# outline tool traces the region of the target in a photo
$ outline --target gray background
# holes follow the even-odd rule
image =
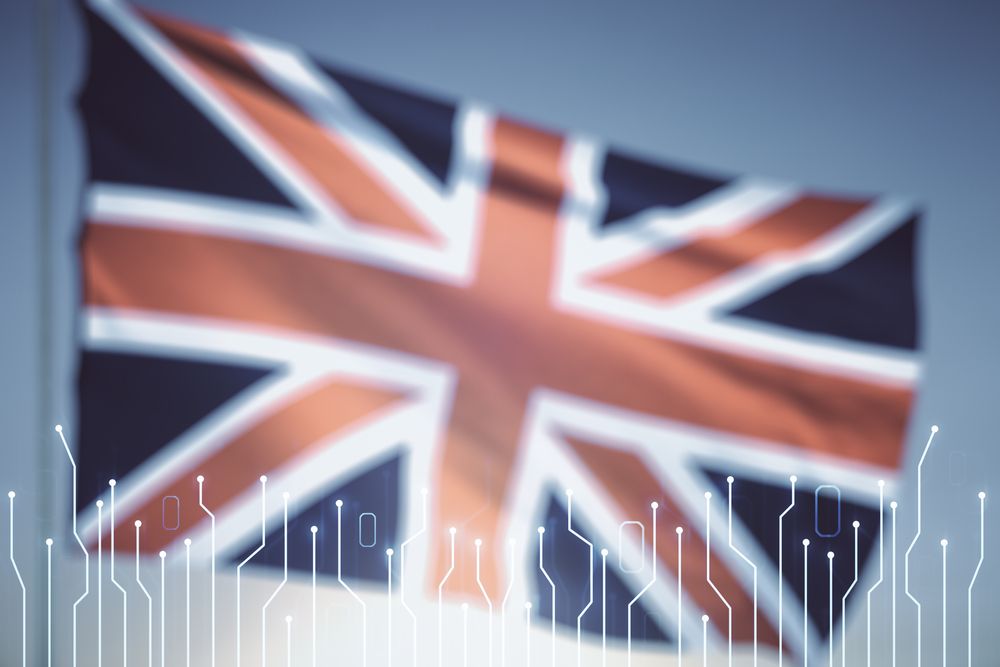
[[[730,172],[748,172],[836,190],[895,193],[922,201],[927,212],[918,248],[926,371],[912,423],[909,481],[899,501],[909,508],[915,492],[912,473],[929,424],[943,428],[926,470],[924,540],[915,552],[915,586],[925,602],[924,660],[933,665],[940,661],[940,536],[951,539],[950,660],[965,662],[965,588],[978,554],[978,490],[999,491],[1000,459],[995,445],[1000,281],[1000,198],[996,197],[1000,148],[1000,6],[995,3],[729,2],[507,0],[296,2],[157,0],[147,4],[202,23],[243,29],[301,45],[320,57],[444,96],[477,98],[510,113],[559,128],[589,133],[643,154]],[[83,154],[72,100],[83,69],[83,44],[77,13],[69,2],[56,3],[53,19],[52,239],[42,238],[39,223],[39,83],[34,2],[5,0],[0,6],[2,206],[0,210],[0,360],[0,489],[18,489],[18,558],[30,588],[44,585],[42,537],[51,529],[47,518],[54,505],[66,500],[63,456],[45,423],[72,423],[73,337],[76,212]],[[978,585],[977,630],[983,664],[995,664],[1000,639],[986,619],[1000,617],[1000,570],[990,558],[999,526],[988,500],[986,565]],[[18,662],[15,582],[6,561],[0,567],[0,665]],[[900,522],[900,543],[908,542],[915,520],[906,514]],[[913,642],[901,641],[900,664],[912,664]],[[36,634],[43,609],[35,604],[30,610]],[[910,621],[911,608],[901,603],[900,620]],[[876,665],[886,659],[881,644],[876,650]],[[1,544],[7,551],[5,511]]]

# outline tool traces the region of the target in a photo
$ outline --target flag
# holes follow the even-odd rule
[[[877,535],[881,479],[891,491],[898,475],[919,368],[913,256],[917,212],[909,203],[885,196],[832,194],[769,179],[702,172],[641,158],[582,134],[557,132],[506,116],[481,102],[447,102],[318,62],[296,47],[233,31],[215,31],[123,3],[96,2],[88,8],[89,68],[79,102],[87,136],[89,175],[83,190],[78,414],[81,524],[91,544],[98,539],[96,500],[117,480],[115,527],[144,522],[143,551],[153,553],[208,534],[208,509],[216,515],[219,553],[233,563],[254,551],[262,530],[274,533],[256,563],[281,565],[278,491],[291,492],[290,568],[309,569],[309,525],[320,526],[319,571],[337,573],[338,498],[347,517],[346,576],[383,580],[386,549],[419,534],[407,553],[411,587],[431,592],[450,569],[449,595],[499,600],[509,587],[561,623],[599,633],[591,576],[606,547],[608,634],[664,642],[701,635],[701,614],[709,614],[711,642],[735,641],[777,645],[782,612],[789,651],[802,644],[802,537],[814,540],[815,571],[825,572],[828,547],[846,555],[857,538],[862,568]],[[824,581],[816,583],[807,632],[829,633]],[[794,500],[795,507],[778,547],[778,515]],[[134,549],[131,530],[119,530],[117,547]],[[628,603],[649,583],[649,592],[630,613]],[[836,591],[850,585],[846,557]],[[543,545],[548,567],[533,569]]]

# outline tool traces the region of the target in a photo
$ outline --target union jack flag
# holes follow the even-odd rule
[[[919,367],[912,257],[917,214],[909,204],[892,198],[826,194],[768,179],[704,174],[645,161],[582,135],[557,133],[506,117],[483,104],[442,102],[318,63],[297,48],[242,33],[209,30],[128,5],[100,0],[87,8],[91,60],[80,103],[89,145],[89,180],[84,187],[79,377],[80,518],[91,543],[98,539],[94,502],[117,477],[118,526],[144,520],[143,551],[154,552],[208,531],[194,477],[205,475],[204,503],[216,513],[219,552],[238,561],[260,534],[259,475],[297,498],[290,539],[307,546],[306,525],[329,525],[337,497],[362,535],[344,553],[351,577],[382,579],[386,562],[376,554],[427,527],[407,559],[407,577],[429,591],[448,567],[448,526],[458,527],[457,564],[448,591],[477,599],[473,538],[483,539],[482,583],[496,601],[516,568],[535,559],[539,524],[558,584],[556,620],[572,626],[588,598],[588,546],[567,530],[567,489],[573,489],[573,527],[597,548],[608,547],[608,634],[624,635],[626,602],[648,582],[652,558],[662,572],[636,610],[635,637],[653,642],[701,635],[701,614],[711,616],[710,642],[726,642],[730,604],[734,641],[778,644],[777,516],[790,501],[789,474],[799,478],[786,536],[785,643],[797,652],[803,637],[800,538],[816,540],[816,571],[826,571],[825,544],[850,549],[849,521],[859,519],[862,565],[877,535],[879,478],[890,492],[898,474]],[[553,615],[544,579],[520,578],[514,591]],[[810,633],[829,633],[824,580],[818,582]],[[320,571],[335,572],[333,533],[321,529]],[[659,502],[659,541],[653,554],[650,501]],[[309,568],[307,551],[291,549],[291,567]],[[840,595],[850,582],[846,558],[835,584]],[[599,614],[582,616],[583,630],[600,631]],[[727,517],[728,474],[734,476],[732,517]],[[133,550],[131,531],[122,530],[116,545]],[[730,543],[757,565],[755,578]],[[709,512],[714,552],[705,558]],[[683,591],[673,577],[683,556]],[[708,564],[721,597],[705,580]]]

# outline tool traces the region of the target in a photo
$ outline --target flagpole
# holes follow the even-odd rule
[[[37,85],[37,168],[38,190],[37,248],[38,284],[38,350],[37,439],[37,505],[43,534],[52,534],[54,522],[52,495],[44,491],[51,487],[52,417],[51,403],[52,389],[52,363],[51,272],[50,255],[52,236],[52,200],[51,139],[52,105],[51,93],[52,75],[51,48],[54,13],[52,0],[36,0],[35,44],[38,70]],[[45,580],[42,568],[35,568],[36,589],[40,590]],[[44,610],[39,606],[36,616],[36,627],[44,627]],[[37,655],[42,655],[43,635],[35,632]]]

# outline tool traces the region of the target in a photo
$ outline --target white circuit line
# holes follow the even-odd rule
[[[728,546],[745,562],[752,568],[753,576],[752,580],[753,594],[753,666],[757,667],[758,657],[758,568],[746,555],[733,545],[732,536],[732,488],[734,481],[734,476],[727,476],[728,496]]]
[[[978,495],[980,502],[980,556],[972,578],[968,587],[967,596],[967,645],[968,667],[972,667],[973,662],[972,639],[973,618],[972,603],[972,592],[984,560],[985,548],[984,535],[985,499],[987,494],[981,490]]]
[[[261,475],[259,479],[261,486],[261,544],[242,561],[237,565],[236,572],[236,667],[240,667],[241,663],[241,574],[242,568],[266,546],[266,489],[267,475]]]
[[[367,667],[367,611],[366,604],[342,578],[342,517],[343,501],[339,499],[335,502],[337,509],[337,531],[338,535],[337,544],[337,575],[338,583],[358,602],[361,607],[362,613],[362,667]]]
[[[215,667],[216,661],[216,533],[216,522],[215,515],[204,505],[203,495],[204,476],[198,475],[196,479],[198,486],[198,505],[210,519],[210,541],[211,557],[210,580],[210,635],[211,667]]]
[[[904,587],[905,595],[915,604],[917,611],[916,636],[917,660],[916,667],[921,667],[922,657],[922,608],[920,603],[910,591],[909,586],[909,562],[910,554],[919,539],[922,529],[922,470],[924,462],[935,435],[939,431],[938,426],[932,425],[930,434],[918,463],[917,472],[917,525],[916,532],[904,556]]]
[[[282,579],[270,596],[261,607],[261,659],[262,667],[266,667],[267,659],[266,641],[267,635],[267,609],[285,586],[288,579],[288,508],[289,492],[282,492],[283,512],[283,574]],[[339,518],[339,505],[338,507],[338,520]]]
[[[795,490],[795,485],[797,481],[797,476],[790,476],[791,492],[790,503],[779,516],[778,523],[779,532],[778,547],[778,584],[779,588],[778,599],[778,631],[779,635],[778,662],[779,667],[782,667],[783,663],[784,646],[783,639],[783,592],[784,586],[783,563],[783,522],[785,517],[795,506],[796,499]]]
[[[657,552],[657,511],[659,506],[658,502],[654,501],[649,504],[652,511],[652,575],[650,580],[631,600],[627,606],[627,665],[630,667],[632,654],[631,650],[632,642],[632,608],[637,601],[656,583],[657,577],[657,562],[659,559]]]
[[[581,666],[582,656],[582,618],[593,605],[594,564],[593,553],[594,553],[593,544],[585,538],[572,527],[572,490],[566,489],[567,501],[567,527],[569,532],[588,547],[588,560],[589,564],[588,587],[588,601],[586,605],[579,613],[576,620],[577,642],[577,666]]]
[[[75,460],[69,448],[61,425],[56,425],[55,430],[59,436],[72,468],[72,531],[75,539],[85,557],[85,592],[73,603],[72,628],[72,667],[77,667],[78,653],[77,645],[78,637],[78,608],[80,604],[89,594],[90,569],[89,564],[89,553],[81,539],[77,527],[77,482],[78,475]]]
[[[885,484],[883,480],[878,480],[879,492],[879,529],[878,533],[879,545],[879,576],[877,581],[867,590],[867,617],[866,621],[867,667],[871,667],[871,600],[873,592],[881,585],[884,579],[884,488]]]
[[[719,599],[723,602],[727,609],[728,615],[728,666],[732,667],[732,608],[730,604],[718,589],[711,578],[711,512],[710,503],[712,495],[711,492],[705,492],[704,496],[706,503],[706,529],[705,533],[706,543],[706,580]]]
[[[152,599],[148,591],[141,580],[140,573],[140,531],[142,523],[139,519],[134,522],[135,530],[135,580],[140,589],[147,600],[147,667],[153,667],[152,654],[153,645],[152,622],[153,617],[152,610]]]

